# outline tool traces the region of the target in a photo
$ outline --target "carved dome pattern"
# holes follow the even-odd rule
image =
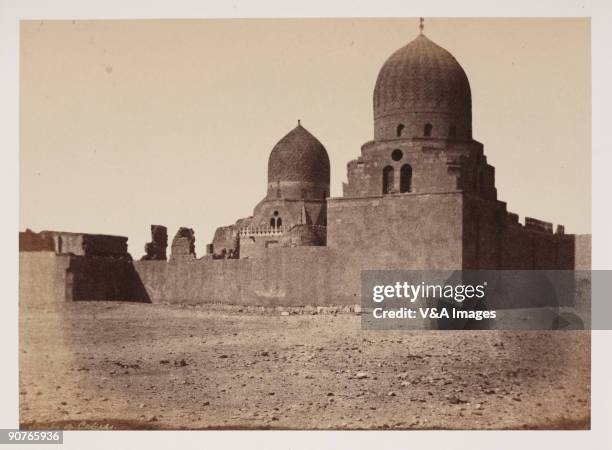
[[[471,93],[468,79],[463,69],[452,54],[421,34],[415,39],[392,54],[383,65],[378,76],[373,95],[374,118],[378,119],[390,114],[418,112],[433,113],[447,113],[471,118]]]
[[[268,183],[288,181],[293,182],[312,182],[330,184],[330,164],[328,154],[321,142],[303,127],[299,125],[282,138],[274,147],[270,154],[268,162]]]

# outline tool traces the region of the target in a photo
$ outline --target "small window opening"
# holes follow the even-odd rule
[[[396,135],[397,137],[401,137],[403,134],[405,127],[405,125],[400,123],[400,124],[397,125],[396,131]]]
[[[282,220],[280,216],[279,218],[279,214],[278,211],[274,211],[273,214],[274,218],[273,216],[270,220],[270,224],[271,228],[278,228],[282,226]]]
[[[391,166],[386,166],[383,170],[383,194],[388,194],[394,192],[394,168]]]
[[[401,167],[400,174],[400,193],[405,193],[411,191],[412,168],[409,164],[405,164]]]

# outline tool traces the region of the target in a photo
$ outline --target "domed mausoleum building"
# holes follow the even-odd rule
[[[147,301],[200,303],[211,302],[261,306],[356,305],[361,297],[361,277],[364,270],[507,269],[588,269],[590,265],[590,236],[565,234],[563,226],[527,217],[522,224],[497,197],[495,170],[488,162],[481,143],[473,139],[471,89],[467,74],[454,56],[423,34],[421,22],[421,33],[386,59],[372,83],[374,136],[347,165],[347,178],[340,197],[330,197],[330,163],[326,147],[299,123],[280,140],[269,153],[266,190],[262,176],[262,200],[255,206],[251,215],[217,229],[205,256],[196,258],[194,229],[181,227],[172,242],[170,259],[166,260],[167,234],[164,226],[151,226],[152,237],[142,261],[129,262],[127,238],[53,232],[20,234],[20,251],[53,251],[59,258],[44,280],[60,276],[68,299],[133,299],[136,292]],[[516,298],[502,308],[538,307],[526,298]],[[28,272],[38,274],[39,261],[33,254],[37,269]]]
[[[255,208],[252,216],[238,221],[235,225],[218,229],[213,240],[213,251],[217,256],[226,255],[243,258],[255,256],[263,249],[277,247],[293,247],[309,245],[326,245],[326,201],[330,192],[330,165],[327,151],[320,141],[301,125],[299,120],[298,125],[280,140],[271,151],[268,162],[268,178],[267,195]]]
[[[552,224],[531,218],[520,224],[517,215],[507,211],[505,203],[498,200],[495,184],[495,168],[488,163],[481,143],[472,138],[472,107],[470,83],[464,69],[452,54],[425,36],[422,28],[416,38],[390,55],[380,69],[373,90],[374,138],[362,146],[360,155],[347,164],[347,182],[343,184],[343,197],[329,198],[330,170],[327,152],[323,145],[300,124],[277,143],[269,156],[267,195],[255,208],[252,216],[238,221],[234,225],[218,229],[209,251],[215,258],[222,254],[237,258],[266,257],[266,249],[277,247],[325,246],[328,250],[324,257],[339,261],[345,274],[353,274],[349,269],[401,268],[408,269],[488,268],[520,269],[573,267],[574,237],[565,234],[562,225],[553,233]]]
[[[349,197],[409,193],[440,193],[458,190],[469,192],[495,199],[494,169],[486,163],[481,144],[472,140],[471,105],[471,91],[468,79],[462,67],[450,53],[430,40],[421,33],[417,38],[391,55],[380,70],[374,90],[374,141],[365,144],[362,149],[362,156],[348,164],[348,183],[344,187],[344,195]]]

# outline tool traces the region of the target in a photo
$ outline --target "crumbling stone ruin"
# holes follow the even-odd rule
[[[147,302],[149,298],[127,250],[128,237],[120,236],[50,231],[35,232],[28,230],[19,233],[20,301],[29,306],[55,303],[67,301],[98,300],[134,301]]]
[[[168,242],[167,227],[160,225],[151,225],[151,236],[152,241],[145,244],[145,254],[140,260],[167,260],[166,253]]]
[[[194,230],[190,228],[180,227],[172,242],[170,261],[183,260],[196,260],[195,245],[195,239]]]
[[[28,228],[23,232],[19,233],[19,252],[34,251],[55,251],[55,243],[52,236],[42,233],[37,233]]]
[[[127,250],[128,237],[96,234],[66,232],[54,231],[41,231],[39,234],[27,228],[26,232],[19,232],[19,248],[20,252],[40,251],[49,251],[61,255],[87,256],[102,257],[111,257],[132,260]]]

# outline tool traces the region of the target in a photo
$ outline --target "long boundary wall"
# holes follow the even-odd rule
[[[206,303],[271,306],[305,306],[354,305],[360,303],[360,272],[365,269],[412,269],[405,261],[386,252],[371,253],[326,247],[268,248],[257,258],[216,260],[210,259],[175,261],[131,261],[117,258],[58,255],[52,252],[20,252],[20,296],[22,304],[31,305],[55,304],[73,300],[110,300],[193,304]],[[575,260],[585,269],[590,253],[590,237],[581,235],[575,242]]]
[[[353,304],[359,301],[351,295],[342,294],[340,299],[334,296],[335,289],[332,277],[337,256],[326,247],[278,248],[264,250],[261,257],[250,259],[200,260],[180,262],[150,261],[138,261],[133,264],[152,302],[165,302],[190,304],[209,303],[253,304],[265,306],[280,305],[292,306],[338,304]]]

